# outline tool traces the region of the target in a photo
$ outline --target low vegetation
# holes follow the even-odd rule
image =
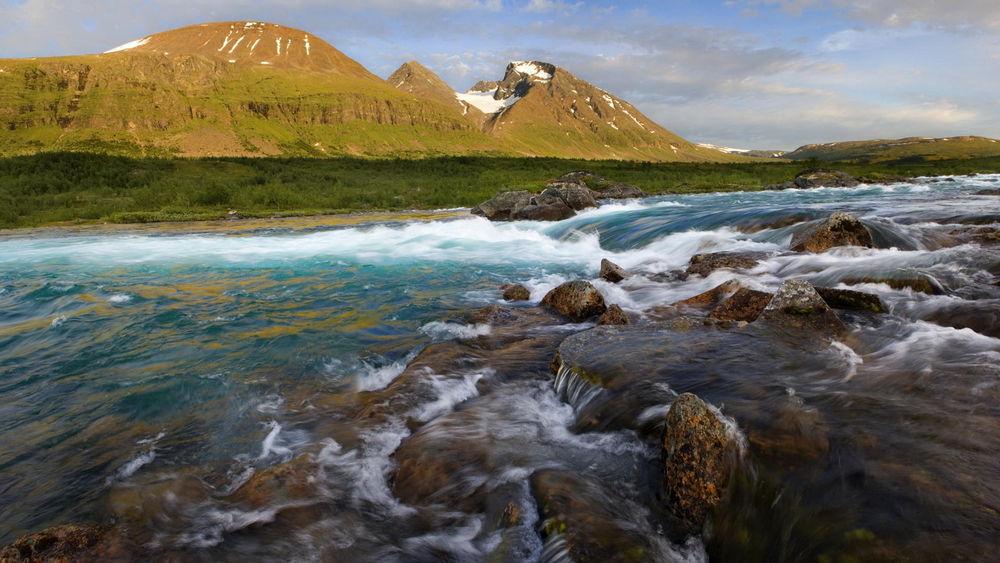
[[[504,190],[541,188],[545,181],[569,171],[585,169],[612,179],[636,185],[651,194],[669,192],[686,193],[759,189],[765,185],[788,181],[802,170],[819,166],[818,162],[674,163],[643,163],[619,161],[592,161],[540,158],[443,157],[413,160],[240,158],[175,159],[161,158],[132,158],[83,153],[46,153],[0,159],[0,227],[22,227],[61,223],[115,222],[120,223],[210,219],[222,219],[230,209],[245,217],[308,215],[381,210],[426,209],[472,206]],[[896,164],[837,164],[838,168],[857,176],[886,177],[1000,172],[1000,158],[925,161]]]

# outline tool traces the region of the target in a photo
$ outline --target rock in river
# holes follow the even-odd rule
[[[601,317],[597,324],[598,326],[613,325],[627,325],[631,324],[631,320],[628,314],[617,305],[611,305]]]
[[[803,335],[816,334],[827,336],[838,336],[846,332],[846,327],[810,283],[801,280],[786,280],[759,317],[772,325],[797,332],[802,331]]]
[[[530,291],[522,285],[518,284],[505,284],[500,288],[503,298],[507,301],[525,301],[530,299]]]
[[[760,258],[764,256],[764,253],[744,252],[719,252],[715,253],[696,254],[692,256],[687,272],[690,275],[694,274],[702,276],[706,276],[717,269],[746,269],[751,268],[757,265]]]
[[[710,318],[721,320],[752,322],[757,319],[767,306],[773,297],[770,293],[758,291],[747,288],[740,288],[737,292],[720,304],[709,314]]]
[[[699,534],[709,512],[720,502],[739,457],[739,442],[737,436],[720,417],[719,413],[693,394],[684,393],[674,402],[667,415],[662,444],[664,468],[664,490],[672,512],[679,520],[684,533],[694,535]]]
[[[600,266],[600,277],[603,279],[612,283],[617,283],[632,276],[632,274],[623,268],[607,259],[602,259]]]
[[[872,248],[876,247],[871,234],[867,227],[856,218],[844,212],[836,212],[824,221],[817,223],[797,232],[793,237],[790,246],[790,250],[798,252],[805,252],[820,253],[837,246],[860,246]]]
[[[541,304],[552,308],[576,322],[581,322],[594,316],[603,314],[607,309],[603,296],[592,284],[586,281],[577,280],[564,283],[550,291],[543,299]]]
[[[509,191],[501,193],[473,208],[470,213],[482,216],[492,221],[504,221],[511,220],[511,213],[517,205],[527,205],[532,196],[531,192],[525,191]]]

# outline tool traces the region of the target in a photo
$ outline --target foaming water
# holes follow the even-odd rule
[[[750,287],[772,291],[788,278],[877,293],[891,310],[883,321],[852,323],[852,339],[822,352],[830,365],[823,373],[781,382],[806,404],[819,404],[838,417],[861,403],[903,413],[914,429],[955,403],[986,427],[1000,393],[999,256],[995,247],[962,237],[963,229],[997,224],[1000,202],[973,193],[1000,180],[995,174],[944,182],[769,192],[669,196],[609,204],[559,223],[491,223],[476,216],[358,226],[311,226],[306,232],[192,232],[180,227],[123,234],[71,230],[4,233],[0,242],[0,544],[45,526],[75,521],[128,519],[156,549],[182,549],[199,559],[270,559],[484,560],[507,548],[511,561],[563,560],[568,550],[560,533],[541,539],[539,510],[528,480],[546,472],[570,472],[582,479],[596,507],[622,507],[621,516],[603,524],[651,539],[642,547],[663,560],[705,561],[704,545],[665,540],[656,506],[658,451],[637,429],[656,425],[670,403],[642,404],[633,427],[579,433],[577,416],[608,397],[603,388],[561,369],[555,377],[534,367],[512,374],[474,358],[449,357],[453,338],[484,347],[507,338],[501,328],[468,322],[468,310],[503,302],[497,290],[502,283],[524,283],[535,306],[550,289],[569,279],[591,279],[611,302],[638,316],[737,277]],[[804,223],[841,210],[859,215],[885,249],[842,248],[815,255],[787,253],[788,241]],[[753,251],[763,256],[756,268],[683,277],[692,254],[719,251]],[[430,492],[416,487],[406,502],[400,469],[408,458],[418,467],[444,467],[460,476]],[[950,435],[922,449],[939,458],[962,454],[994,484],[997,468]],[[639,274],[617,285],[596,279],[602,257]],[[867,435],[901,449],[929,429]],[[573,334],[593,324],[543,326],[523,334]],[[998,498],[989,483],[976,499],[987,506]],[[924,280],[927,284],[908,288],[890,280]],[[454,361],[447,370],[430,367],[442,357]],[[741,382],[770,390],[774,380]],[[432,345],[445,346],[429,358],[420,355]],[[496,525],[508,504],[508,527]],[[668,386],[653,395],[672,396]]]

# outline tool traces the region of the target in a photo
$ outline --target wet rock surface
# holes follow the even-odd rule
[[[825,220],[795,233],[790,244],[790,251],[820,253],[837,246],[859,246],[872,248],[876,246],[868,228],[856,218],[844,212],[836,212]]]
[[[530,299],[530,291],[522,285],[518,284],[506,284],[500,287],[502,297],[507,301],[525,301]]]
[[[719,252],[704,254],[695,254],[690,261],[690,265],[687,269],[687,274],[705,276],[718,269],[727,269],[740,270],[752,268],[758,264],[760,259],[767,255],[763,253],[743,252]]]
[[[564,283],[550,291],[543,299],[541,304],[551,308],[576,322],[581,322],[595,316],[604,314],[607,309],[603,295],[589,282],[579,280]]]
[[[602,259],[600,266],[600,271],[599,276],[603,279],[612,283],[617,283],[626,279],[632,276],[632,274],[620,266],[607,259]]]
[[[748,322],[753,322],[758,318],[773,298],[773,294],[741,287],[737,292],[713,309],[709,315],[712,319]]]
[[[106,554],[101,553],[97,546],[104,540],[107,529],[102,527],[90,525],[66,525],[51,528],[23,536],[0,550],[0,560],[4,563],[36,563],[82,561],[94,562],[101,561]]]
[[[507,191],[499,194],[493,198],[482,203],[472,209],[470,213],[482,216],[492,221],[504,221],[511,220],[511,214],[516,207],[527,205],[532,197],[531,193],[527,191]]]
[[[738,436],[721,419],[719,413],[693,394],[686,393],[679,396],[667,413],[662,444],[664,471],[664,489],[670,508],[680,521],[683,532],[689,534],[699,534],[710,511],[718,505],[724,495],[730,479],[730,474],[736,469],[739,452]]]
[[[631,324],[631,319],[629,315],[617,305],[611,305],[598,321],[596,326],[613,325],[627,325]]]
[[[831,308],[840,309],[864,311],[869,311],[875,313],[884,313],[889,312],[878,296],[873,294],[852,290],[818,287],[814,287],[815,290]]]
[[[760,315],[759,319],[782,329],[800,333],[802,337],[819,336],[838,337],[846,332],[847,328],[837,315],[809,283],[801,280],[789,280],[784,283],[767,305]]]

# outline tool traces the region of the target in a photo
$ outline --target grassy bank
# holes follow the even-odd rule
[[[790,180],[799,171],[820,165],[814,162],[688,163],[647,163],[525,158],[452,157],[415,160],[319,159],[139,159],[80,153],[51,153],[0,159],[0,227],[21,227],[66,222],[143,222],[221,218],[232,208],[244,216],[301,215],[380,210],[445,208],[475,205],[501,191],[513,189],[539,189],[545,181],[572,170],[586,169],[615,180],[633,184],[652,194],[670,191],[681,193],[749,189]],[[887,164],[827,164],[856,175],[881,176],[950,175],[1000,171],[1000,157]]]

